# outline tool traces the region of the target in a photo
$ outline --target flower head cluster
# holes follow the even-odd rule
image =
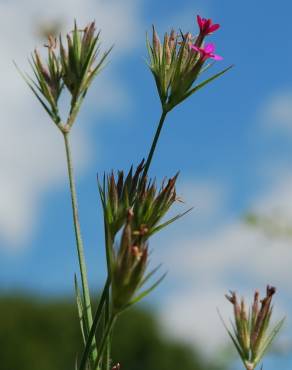
[[[125,177],[124,171],[118,171],[117,176],[113,173],[104,178],[103,185],[99,184],[99,190],[104,210],[105,220],[110,239],[114,241],[116,235],[125,224],[127,219],[129,210],[131,210],[135,215],[131,221],[134,228],[134,232],[137,236],[141,236],[145,240],[163,226],[159,222],[177,199],[175,185],[177,179],[177,175],[163,182],[159,190],[156,187],[155,181],[149,180],[143,176],[144,161],[142,161],[133,173],[133,166]]]
[[[198,36],[194,37],[191,33],[182,34],[178,34],[173,30],[169,33],[165,34],[163,42],[161,42],[155,28],[153,27],[152,45],[147,38],[147,43],[150,59],[149,66],[155,79],[162,106],[165,111],[169,111],[184,100],[209,82],[223,74],[227,69],[213,76],[207,80],[196,86],[193,86],[199,75],[201,74],[204,63],[210,58],[216,60],[221,60],[222,58],[214,54],[215,46],[212,44],[207,44],[204,48],[203,45],[204,38],[220,28],[219,24],[213,24],[211,19],[207,20],[198,16],[197,19],[200,31]]]
[[[266,295],[262,300],[260,300],[258,291],[255,292],[253,302],[249,311],[247,309],[245,302],[243,298],[239,301],[235,292],[230,292],[230,295],[226,295],[226,298],[232,303],[234,312],[234,334],[227,329],[230,336],[247,370],[254,370],[259,362],[260,362],[264,354],[283,324],[283,319],[268,333],[270,325],[270,321],[272,313],[272,305],[271,307],[272,298],[276,291],[275,287],[267,286]]]
[[[67,35],[67,49],[64,48],[61,37],[60,38],[60,54],[63,73],[63,81],[70,92],[72,96],[73,101],[77,101],[79,97],[85,94],[93,79],[100,70],[106,57],[108,52],[104,54],[96,64],[95,64],[99,50],[98,40],[99,42],[100,32],[96,33],[95,23],[93,21],[82,30],[78,29],[76,22],[72,33]]]
[[[99,44],[100,32],[96,33],[95,23],[93,22],[87,25],[84,29],[80,30],[75,22],[73,31],[67,35],[67,44],[65,48],[61,36],[58,41],[55,37],[49,36],[47,45],[48,53],[48,57],[46,61],[42,61],[39,51],[35,51],[32,57],[32,66],[36,81],[24,75],[24,78],[54,122],[62,129],[58,106],[58,100],[65,85],[71,96],[71,106],[66,128],[69,129],[73,124],[84,97],[90,85],[94,78],[100,71],[110,50],[105,53],[97,60],[99,52]]]
[[[177,199],[175,186],[177,175],[164,182],[158,191],[154,181],[149,181],[142,175],[143,167],[142,161],[134,173],[132,167],[126,177],[122,171],[118,172],[117,178],[113,173],[104,179],[103,186],[99,185],[99,189],[104,211],[104,220],[106,232],[106,250],[109,274],[111,276],[112,288],[112,297],[114,310],[118,311],[128,306],[134,300],[138,299],[135,293],[141,288],[148,279],[145,275],[148,262],[148,242],[150,237],[155,233],[176,220],[184,214],[180,214],[167,221],[161,223],[162,219]],[[118,238],[120,229],[122,230],[120,239]],[[158,283],[155,283],[151,290]]]

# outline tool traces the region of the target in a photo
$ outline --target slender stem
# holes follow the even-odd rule
[[[107,339],[105,351],[104,362],[105,364],[104,369],[106,370],[110,370],[111,350],[111,337],[109,334],[109,337]],[[106,297],[105,306],[105,315],[106,323],[109,321],[110,317],[110,287],[108,286]]]
[[[161,131],[164,122],[168,111],[167,111],[163,109],[154,138],[148,155],[146,163],[144,169],[142,177],[143,181],[147,175],[152,159],[154,153],[156,148],[157,144]]]
[[[85,314],[87,325],[90,331],[93,322],[91,306],[89,289],[87,276],[87,272],[85,260],[84,251],[79,220],[78,213],[77,195],[74,177],[73,163],[71,153],[69,139],[69,132],[63,132],[64,139],[66,151],[66,155],[68,172],[70,188],[72,207],[74,228],[75,232],[77,251],[81,277],[83,296],[85,308]],[[97,354],[96,349],[92,352],[93,360],[95,361]]]
[[[106,300],[107,294],[110,285],[110,281],[111,280],[107,279],[100,299],[99,302],[89,334],[86,343],[84,351],[82,355],[81,361],[80,363],[79,370],[85,369],[85,368],[93,341],[94,340],[94,336],[99,323],[102,316],[102,311]],[[95,360],[96,362],[96,357]]]
[[[109,319],[109,320],[106,326],[101,342],[98,350],[98,354],[96,362],[97,367],[101,359],[106,345],[112,329],[118,315],[113,313]]]
[[[107,267],[108,281],[111,274],[110,250],[113,246],[113,244],[106,220],[106,218],[104,215],[104,229],[105,237],[106,253]],[[104,363],[102,367],[102,370],[110,370],[111,345],[110,336],[107,339],[106,343],[105,354]],[[105,324],[106,326],[109,321],[111,316],[110,310],[111,312],[110,301],[110,280],[109,282],[105,297]]]

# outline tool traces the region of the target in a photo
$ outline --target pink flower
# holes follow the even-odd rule
[[[198,14],[197,17],[197,19],[198,25],[200,29],[200,34],[204,36],[210,35],[210,34],[214,32],[220,28],[220,25],[218,24],[212,24],[212,20],[210,19],[201,18]]]
[[[214,54],[215,50],[215,45],[211,43],[210,43],[205,46],[206,47],[201,47],[201,48],[195,45],[191,45],[190,48],[200,53],[201,57],[201,59],[203,62],[208,59],[210,58],[216,60],[221,60],[223,59],[221,56]]]

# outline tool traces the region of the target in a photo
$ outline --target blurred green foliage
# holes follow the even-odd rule
[[[42,300],[26,296],[5,296],[0,299],[0,370],[73,370],[77,352],[81,347],[81,338],[75,305],[73,301],[56,299]],[[215,367],[207,366],[197,353],[190,348],[176,341],[168,339],[162,334],[154,314],[145,309],[130,309],[122,315],[116,326],[113,336],[113,362],[120,362],[123,370],[175,370],[179,369],[188,370],[215,370]]]

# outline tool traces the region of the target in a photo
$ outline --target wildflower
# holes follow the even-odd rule
[[[260,302],[258,290],[255,292],[253,302],[249,312],[249,314],[243,298],[239,301],[235,292],[230,292],[230,295],[226,295],[227,300],[232,303],[234,311],[234,318],[235,324],[233,327],[234,331],[233,333],[225,326],[247,370],[254,370],[268,348],[279,331],[283,323],[284,319],[282,319],[268,334],[272,312],[271,301],[272,303],[272,298],[276,291],[276,288],[267,285],[266,295]]]
[[[205,37],[211,34],[220,28],[220,25],[218,24],[213,24],[212,19],[208,19],[202,18],[198,15],[197,16],[197,22],[200,30],[200,34]]]
[[[210,58],[216,60],[221,60],[223,59],[221,56],[214,54],[215,50],[215,45],[211,43],[210,43],[205,46],[206,47],[201,47],[201,48],[195,45],[190,45],[191,49],[196,51],[199,52],[201,62],[205,62],[206,60]]]
[[[201,18],[198,14],[197,17],[197,21],[200,31],[200,32],[195,41],[195,45],[198,47],[201,47],[203,43],[205,37],[211,34],[220,28],[220,25],[218,24],[213,24],[212,20],[210,19]]]

